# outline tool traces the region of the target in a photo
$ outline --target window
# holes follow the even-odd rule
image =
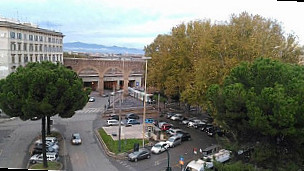
[[[24,55],[24,62],[27,63],[28,61],[28,56],[26,55]]]
[[[22,55],[20,53],[18,56],[18,63],[21,63],[21,59]]]
[[[15,63],[15,54],[13,54],[11,55],[12,63]]]
[[[17,39],[20,39],[21,41],[22,37],[22,33],[17,33]]]
[[[47,45],[44,45],[44,52],[47,52]]]
[[[37,40],[38,42],[38,36],[36,34],[34,37],[36,42]]]
[[[23,46],[23,50],[26,51],[27,51],[27,43],[24,43]]]
[[[55,62],[55,55],[53,55],[52,60],[52,62]]]
[[[35,62],[38,61],[38,55],[36,53],[35,58]]]
[[[15,32],[10,32],[10,38],[15,39]]]
[[[32,62],[33,61],[33,57],[32,56],[34,55],[30,55],[30,61],[28,62]]]
[[[16,50],[21,51],[22,50],[21,47],[21,43],[18,43],[18,49]]]
[[[33,50],[33,44],[29,44],[29,51],[32,52]]]
[[[16,44],[17,43],[13,42],[11,44],[11,50],[14,51],[16,50]]]
[[[42,52],[42,46],[44,45],[40,44],[39,47],[39,52]]]
[[[50,43],[51,42],[51,38],[49,36],[48,38],[48,42]]]
[[[29,35],[29,40],[32,41],[33,41],[33,35]]]
[[[43,55],[40,55],[40,61],[43,61]]]
[[[43,42],[43,36],[39,36],[39,41],[42,42]]]
[[[35,52],[39,51],[38,50],[38,46],[39,45],[35,44]]]
[[[44,56],[44,61],[48,61],[48,58],[46,54]]]

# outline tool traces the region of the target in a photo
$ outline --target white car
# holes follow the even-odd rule
[[[183,132],[183,130],[181,129],[170,129],[166,132],[171,136],[178,134],[176,133]]]
[[[163,152],[169,148],[169,144],[165,142],[160,142],[156,143],[151,149],[151,152],[155,154],[159,154],[159,153]]]
[[[174,115],[169,119],[176,121],[174,120],[181,120],[182,114],[176,114]]]
[[[37,154],[33,155],[30,159],[30,163],[34,164],[37,163],[42,163],[43,161],[43,155],[41,154]],[[59,159],[59,155],[56,153],[46,153],[47,161],[58,161]]]
[[[119,121],[114,119],[109,119],[111,120],[107,120],[107,126],[115,126],[119,125]],[[123,125],[123,123],[121,120],[121,125]]]
[[[188,127],[193,127],[198,124],[203,124],[203,122],[201,120],[197,119],[193,120],[188,122]]]
[[[94,97],[90,97],[89,100],[89,102],[94,102],[95,100],[95,98]]]

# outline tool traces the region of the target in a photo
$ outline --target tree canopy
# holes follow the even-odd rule
[[[222,22],[215,22],[212,24],[210,20],[199,20],[181,24],[172,28],[171,34],[160,35],[155,38],[154,42],[145,47],[145,56],[151,56],[152,60],[149,64],[149,74],[148,83],[162,92],[167,96],[172,98],[176,97],[190,104],[202,106],[206,104],[206,91],[211,84],[217,83],[221,84],[232,68],[236,66],[243,61],[247,61],[251,62],[260,57],[264,57],[271,58],[290,63],[298,63],[301,50],[296,40],[296,36],[292,34],[286,34],[282,29],[280,24],[276,21],[264,18],[258,15],[251,15],[244,12],[238,15],[232,15],[230,21]]]
[[[268,167],[276,170],[280,167],[286,168],[288,163],[294,163],[298,166],[302,165],[304,154],[303,150],[304,144],[304,103],[303,99],[304,95],[304,68],[298,65],[285,63],[275,60],[260,58],[251,63],[244,62],[232,70],[230,74],[226,77],[222,86],[218,84],[212,85],[208,90],[208,99],[211,103],[210,106],[213,112],[213,116],[219,125],[230,131],[234,136],[234,141],[240,144],[249,144],[255,146],[255,153],[252,160],[264,167]]]
[[[25,67],[18,67],[16,72],[12,73],[4,79],[0,80],[0,106],[3,111],[10,116],[19,117],[24,120],[30,119],[35,116],[39,117],[46,116],[52,116],[56,114],[64,118],[73,116],[75,111],[84,107],[87,101],[88,97],[82,85],[82,81],[75,72],[66,68],[60,64],[54,64],[50,62],[44,62],[40,63],[30,63]]]

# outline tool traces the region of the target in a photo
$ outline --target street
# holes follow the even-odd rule
[[[76,114],[71,118],[61,118],[57,116],[52,117],[53,123],[52,130],[60,132],[64,138],[63,147],[60,147],[63,151],[64,156],[62,161],[64,165],[64,169],[73,171],[92,170],[97,170],[114,171],[118,170],[147,171],[164,170],[167,166],[167,153],[165,152],[157,155],[153,154],[150,159],[136,162],[130,162],[126,160],[116,160],[105,155],[104,151],[101,147],[97,138],[94,133],[94,130],[104,125],[106,118],[101,117],[104,110],[104,105],[108,103],[108,97],[101,97],[95,91],[91,94],[96,98],[95,102],[90,102],[81,110],[76,112]],[[17,168],[26,168],[28,163],[29,155],[29,148],[33,141],[41,132],[41,120],[33,121],[22,121],[18,118],[0,123],[1,127],[0,128],[0,167]],[[180,125],[177,121],[173,121],[162,118],[160,118],[171,123],[190,133],[192,138],[192,141],[186,141],[174,148],[169,148],[170,158],[170,165],[173,170],[181,170],[181,167],[178,163],[181,156],[184,158],[184,163],[187,164],[191,160],[199,158],[199,154],[193,154],[193,148],[203,149],[217,142],[214,138],[208,137],[205,133],[198,130]],[[82,145],[72,145],[70,141],[72,133],[80,133],[82,140]],[[143,103],[134,99],[123,104],[127,105],[140,105]]]

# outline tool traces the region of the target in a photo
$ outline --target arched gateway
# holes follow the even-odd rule
[[[145,61],[141,59],[136,59],[130,58],[124,57],[126,58],[119,58],[115,60],[106,59],[98,58],[64,58],[63,61],[65,66],[72,69],[74,71],[80,76],[83,74],[86,74],[87,80],[92,83],[93,90],[96,86],[96,90],[101,94],[103,94],[105,85],[104,84],[105,80],[109,81],[110,78],[118,83],[114,85],[118,88],[123,87],[125,94],[128,90],[129,79],[132,77],[139,76],[140,80],[136,82],[136,86],[141,86],[141,81],[144,71],[143,72]],[[94,77],[97,78],[97,86],[93,79],[89,79]],[[120,75],[123,81],[118,80]],[[123,86],[119,85],[120,82],[123,82]],[[108,73],[111,71],[112,75]]]

